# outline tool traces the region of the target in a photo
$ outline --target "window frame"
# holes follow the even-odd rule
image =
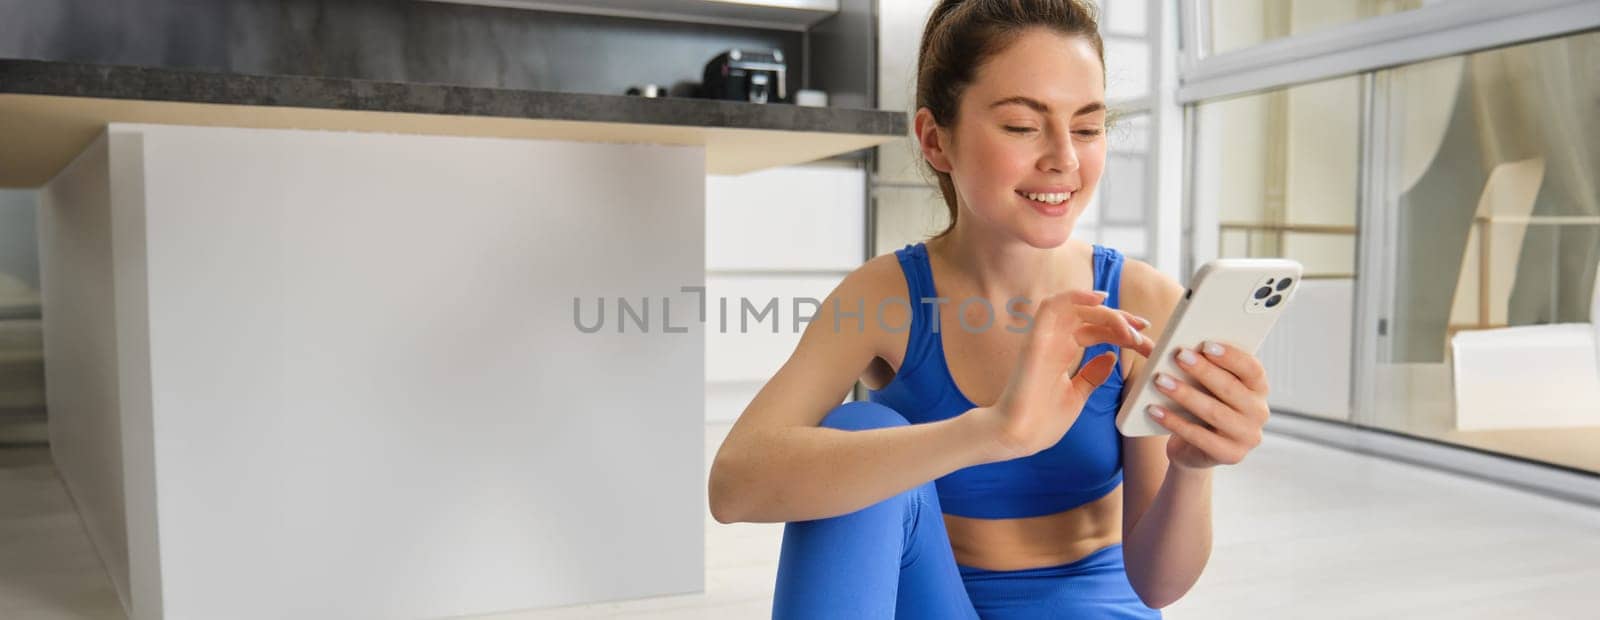
[[[1199,45],[1188,46],[1178,91],[1178,102],[1186,104],[1312,82],[1585,31],[1600,28],[1600,3],[1584,0],[1521,0],[1513,3],[1496,0],[1447,0],[1425,7],[1370,18],[1295,35],[1213,55],[1204,54],[1210,49],[1210,20],[1212,0],[1183,3],[1191,23],[1186,35]]]

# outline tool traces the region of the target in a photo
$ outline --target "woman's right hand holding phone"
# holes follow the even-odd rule
[[[1110,376],[1117,358],[1110,351],[1085,362],[1075,373],[1070,364],[1078,352],[1098,343],[1107,343],[1150,355],[1155,343],[1140,332],[1151,324],[1138,316],[1102,305],[1107,296],[1104,292],[1076,290],[1049,296],[1041,302],[1005,390],[993,405],[968,412],[984,420],[993,448],[989,457],[995,462],[1033,455],[1059,442],[1074,423],[1092,392]]]

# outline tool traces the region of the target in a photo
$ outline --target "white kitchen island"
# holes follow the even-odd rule
[[[662,106],[721,111],[675,124],[669,119],[622,122],[627,110],[670,113],[624,97],[584,96],[625,110],[592,110],[599,120],[574,120],[573,96],[470,89],[441,97],[437,113],[362,99],[263,103],[233,92],[179,101],[149,93],[229,76],[139,69],[139,94],[118,90],[113,68],[0,62],[0,132],[19,137],[0,148],[0,185],[43,187],[39,221],[51,452],[131,618],[431,618],[703,591],[704,326],[697,292],[705,277],[705,175],[802,162],[886,142],[904,132],[904,119],[886,112],[794,109],[714,102],[660,102]],[[535,96],[557,101],[546,118],[485,113],[483,103]],[[427,87],[291,78],[333,89],[387,89],[411,102],[431,100]],[[100,89],[19,75],[111,75]],[[865,123],[871,131],[818,131],[828,118]],[[634,310],[619,316],[618,297]]]

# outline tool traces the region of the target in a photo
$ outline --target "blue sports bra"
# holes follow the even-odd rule
[[[1062,512],[1105,496],[1123,481],[1121,440],[1113,422],[1122,397],[1123,379],[1120,362],[1106,381],[1092,395],[1074,424],[1057,444],[1031,456],[964,468],[934,480],[943,512],[964,517],[992,519],[1034,517]],[[881,389],[868,391],[868,400],[893,408],[913,424],[949,419],[977,406],[958,390],[949,372],[932,305],[937,295],[923,242],[895,251],[907,280],[913,310],[904,362],[890,383]],[[1094,289],[1109,293],[1104,305],[1116,309],[1123,257],[1117,250],[1096,245],[1093,253]],[[1089,347],[1083,354],[1084,363],[1110,349],[1120,357],[1119,348],[1103,343]]]

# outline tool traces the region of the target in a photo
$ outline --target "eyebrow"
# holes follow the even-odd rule
[[[989,106],[991,109],[1005,105],[1023,105],[1043,114],[1050,114],[1050,109],[1048,105],[1038,100],[1024,96],[1012,96],[994,102]],[[1072,115],[1075,117],[1107,109],[1104,102],[1094,102],[1081,107]]]

